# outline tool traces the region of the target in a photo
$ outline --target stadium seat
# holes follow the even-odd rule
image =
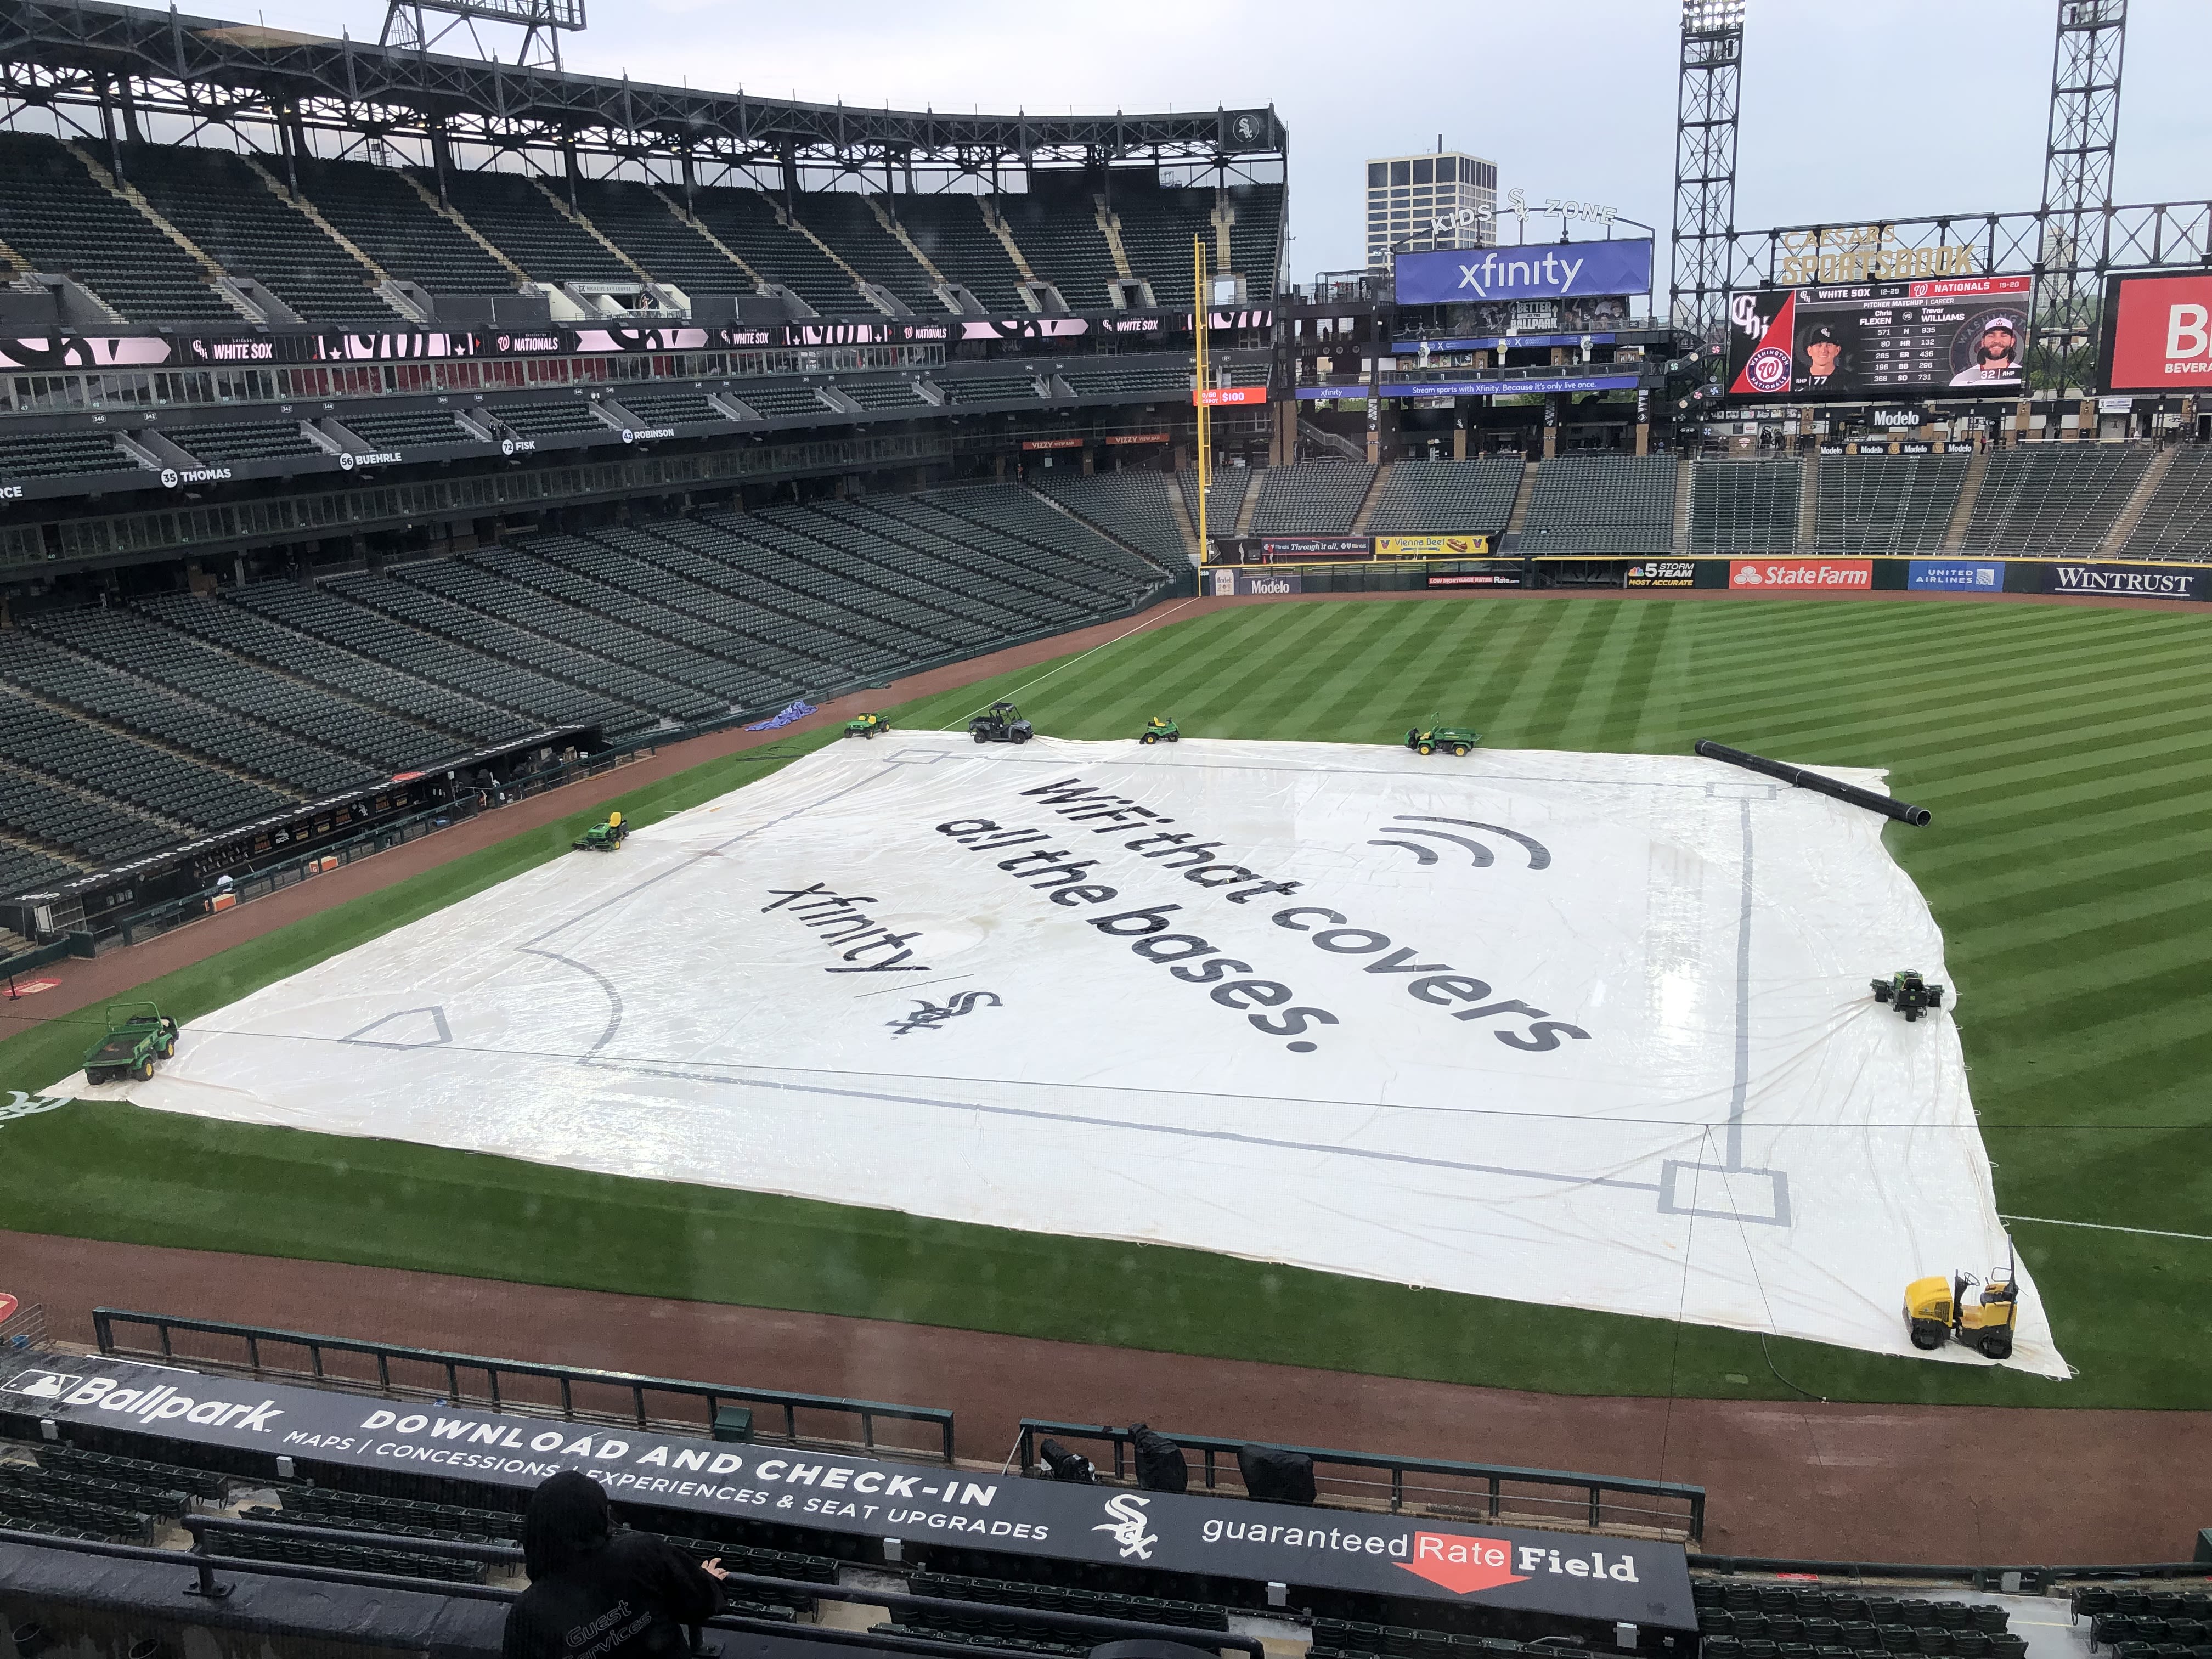
[[[2129,557],[2212,561],[2212,447],[2195,445],[2176,450],[2128,538],[2124,551]]]
[[[1466,461],[1406,459],[1392,466],[1367,528],[1375,534],[1502,534],[1506,528],[1523,473],[1523,464],[1516,457],[1488,457]]]
[[[1347,533],[1376,477],[1376,468],[1365,464],[1339,461],[1318,461],[1267,470],[1260,474],[1260,495],[1250,521],[1250,533],[1256,536]],[[1227,533],[1224,528],[1216,526],[1215,533]]]
[[[1802,473],[1798,460],[1700,460],[1692,466],[1689,546],[1692,552],[1788,552],[1796,545]]]
[[[1875,455],[1821,457],[1818,471],[1816,544],[1821,551],[1855,554],[1888,554],[1940,551],[1969,465],[1964,455],[1878,456]]]
[[[1522,532],[1522,550],[1556,556],[1584,553],[1628,554],[1669,551],[1673,542],[1677,466],[1673,458],[1574,454],[1545,460],[1537,472]]]
[[[2045,557],[2081,557],[2094,553],[2130,497],[2148,461],[2146,453],[2137,446],[2040,443],[1992,453],[1962,542],[1965,550]]]

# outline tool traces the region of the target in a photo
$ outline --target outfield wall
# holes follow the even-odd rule
[[[1202,595],[1291,597],[1304,593],[1542,587],[1723,590],[1761,596],[1842,595],[1876,592],[1927,592],[1972,599],[2001,593],[2212,600],[2212,563],[2115,560],[2080,561],[1981,555],[1810,556],[1732,554],[1711,556],[1553,556],[1534,559],[1210,564],[1197,574]]]

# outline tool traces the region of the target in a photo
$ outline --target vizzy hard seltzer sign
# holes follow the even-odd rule
[[[1492,1527],[1474,1530],[1408,1516],[1318,1509],[1290,1510],[1237,1499],[1130,1492],[830,1453],[727,1443],[212,1376],[103,1358],[70,1359],[18,1368],[0,1386],[0,1412],[53,1419],[64,1433],[76,1423],[352,1468],[456,1478],[524,1490],[562,1469],[580,1469],[602,1483],[614,1499],[699,1514],[704,1534],[721,1517],[1054,1559],[1390,1595],[1482,1600],[1502,1607],[1674,1628],[1694,1626],[1684,1553],[1679,1545]]]

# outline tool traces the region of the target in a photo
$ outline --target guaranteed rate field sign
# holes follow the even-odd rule
[[[185,1029],[179,1053],[150,1083],[68,1091],[247,1121],[410,1139],[639,1177],[723,1185],[1042,1232],[1162,1243],[1452,1291],[1729,1326],[1911,1354],[1899,1306],[1913,1277],[2002,1265],[2006,1250],[1950,1009],[1909,1024],[1872,1000],[1869,980],[1908,966],[1948,984],[1939,930],[1867,812],[1697,757],[1500,751],[1419,757],[1402,747],[1218,742],[973,744],[963,732],[825,748],[759,783],[632,835],[619,858],[567,857],[263,990]],[[2014,1364],[2064,1374],[2030,1285]]]

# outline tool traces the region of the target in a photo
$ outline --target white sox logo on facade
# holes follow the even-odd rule
[[[1151,1500],[1124,1492],[1107,1501],[1103,1508],[1110,1519],[1092,1528],[1094,1531],[1109,1533],[1123,1559],[1150,1560],[1153,1546],[1159,1541],[1157,1534],[1150,1531],[1145,1507]]]

